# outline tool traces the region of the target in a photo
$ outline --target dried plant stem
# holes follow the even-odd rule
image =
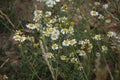
[[[119,22],[120,22],[120,20],[116,17],[110,12],[107,10],[105,11],[113,17],[111,18],[113,18]]]
[[[15,30],[15,26],[14,25],[7,15],[0,10],[0,14],[4,17],[5,17],[5,18],[10,24],[14,30],[13,31]]]
[[[110,76],[111,80],[113,80],[113,77],[111,71],[107,62],[104,56],[103,55],[104,62],[105,60],[106,68]],[[103,54],[99,44],[97,43],[100,53]]]
[[[44,46],[43,45],[42,39],[40,42],[40,46],[42,50],[42,55],[47,64],[52,76],[53,80],[57,80],[55,77],[53,69],[48,60],[48,56],[47,58],[46,53]]]
[[[5,60],[3,64],[2,62],[2,65],[0,67],[1,69],[9,60],[9,58]]]

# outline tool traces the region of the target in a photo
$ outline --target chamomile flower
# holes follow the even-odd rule
[[[13,39],[16,41],[24,42],[26,39],[26,37],[24,36],[17,35],[13,36]]]
[[[1,80],[8,80],[8,76],[4,74],[2,77],[3,79]]]
[[[50,33],[51,34],[57,29],[50,27],[49,27],[47,29]]]
[[[57,40],[59,38],[58,35],[54,34],[52,34],[51,37],[52,40]]]
[[[106,52],[108,49],[104,44],[102,47],[102,52]]]
[[[99,6],[100,4],[100,2],[94,2],[94,5]]]
[[[22,37],[20,35],[17,35],[13,36],[13,39],[16,41],[20,41],[20,37]]]
[[[85,41],[81,40],[80,40],[78,44],[83,45],[85,45]]]
[[[77,43],[76,39],[72,39],[71,41],[70,39],[70,45],[73,45]]]
[[[55,0],[56,2],[60,2],[60,0]]]
[[[90,12],[90,15],[93,16],[98,16],[100,14],[96,11],[94,10]]]
[[[39,16],[34,16],[33,21],[37,22],[41,19],[40,18]]]
[[[61,60],[66,60],[66,56],[62,55],[60,57]]]
[[[107,35],[109,38],[112,37],[116,37],[116,33],[111,31],[109,31]]]
[[[47,55],[48,58],[51,58],[55,56],[50,52],[48,52]]]
[[[26,27],[33,30],[36,29],[35,25],[32,23],[30,23],[26,25]]]
[[[67,34],[68,33],[68,29],[67,28],[63,28],[62,30],[61,28],[61,33],[63,34]]]
[[[52,47],[53,50],[57,50],[58,49],[58,45],[57,44],[53,44]]]
[[[84,40],[85,44],[89,44],[91,42],[87,39]]]
[[[48,37],[50,36],[50,32],[47,30],[42,32],[44,33],[43,34]]]
[[[111,23],[111,19],[106,19],[105,22],[107,23]]]
[[[78,56],[85,56],[86,54],[87,53],[83,50],[79,50],[76,52],[80,55]]]
[[[20,42],[24,42],[26,39],[27,38],[23,35],[24,36],[20,36]]]
[[[74,33],[74,29],[71,25],[71,27],[69,27],[69,33],[72,34]]]
[[[101,35],[99,34],[100,35],[95,35],[94,38],[96,40],[101,40]]]
[[[46,3],[46,4],[48,7],[52,7],[57,3],[53,0],[47,0]]]
[[[59,36],[60,34],[59,30],[56,29],[50,34],[54,35],[54,34]]]
[[[38,31],[40,30],[41,26],[40,24],[36,23],[34,25]]]
[[[42,10],[35,10],[34,12],[34,16],[42,17]]]
[[[78,62],[78,59],[74,57],[72,58],[71,59],[71,63],[75,63]]]
[[[52,13],[50,12],[52,11],[46,11],[45,13],[45,17],[50,17]]]
[[[108,9],[108,4],[104,4],[103,7],[104,9]]]
[[[99,14],[98,19],[104,19],[104,16],[101,14]]]
[[[70,41],[68,40],[64,40],[62,43],[63,46],[69,46],[70,45]]]

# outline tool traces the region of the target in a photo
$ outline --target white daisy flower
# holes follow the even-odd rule
[[[61,30],[62,35],[63,34],[67,34],[69,32],[68,29],[64,28]]]
[[[78,62],[78,59],[77,58],[73,58],[72,57],[71,62],[74,63]]]
[[[54,55],[53,54],[49,52],[48,54],[47,52],[47,57],[50,58],[54,57]]]
[[[81,40],[80,40],[78,44],[85,45],[85,41]]]
[[[112,37],[116,37],[116,33],[111,31],[109,31],[107,35],[109,38]]]
[[[70,39],[70,45],[73,45],[77,43],[76,39],[72,39],[71,41]]]
[[[61,56],[60,57],[61,60],[66,60],[66,56],[63,55]]]
[[[78,56],[85,56],[86,54],[87,53],[83,50],[79,50],[76,52],[80,55]]]
[[[98,19],[104,19],[104,16],[101,14],[99,14]]]
[[[45,17],[50,17],[52,15],[51,11],[46,11],[45,13]]]
[[[16,35],[12,37],[14,38],[13,39],[16,41],[20,41],[20,37],[22,36]]]
[[[53,44],[52,47],[53,50],[57,50],[58,49],[58,45],[57,44]]]
[[[42,10],[35,10],[34,12],[34,16],[37,16],[42,17]]]
[[[90,15],[93,16],[98,16],[100,14],[96,11],[94,10],[90,12]]]
[[[52,34],[51,37],[52,40],[57,40],[58,39],[58,35],[54,34]]]
[[[101,40],[101,35],[99,34],[100,35],[95,35],[94,39],[97,40]]]
[[[30,23],[26,25],[26,27],[33,30],[34,29],[36,29],[35,25],[31,23]]]
[[[57,3],[53,0],[47,0],[46,3],[46,4],[48,7],[52,7]]]
[[[108,4],[104,4],[103,7],[104,9],[108,9]]]
[[[70,45],[70,41],[68,40],[64,40],[62,43],[63,46],[69,46]]]
[[[104,44],[102,47],[102,52],[104,52],[108,50],[108,49]]]

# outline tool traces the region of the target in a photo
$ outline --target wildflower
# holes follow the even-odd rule
[[[20,36],[20,42],[24,42],[26,39],[27,38],[23,35],[24,36]]]
[[[94,39],[97,40],[101,40],[101,35],[99,34],[100,35],[95,35]]]
[[[71,40],[70,41],[70,45],[73,45],[77,43],[78,42],[74,39],[73,39]]]
[[[87,39],[84,40],[85,44],[89,44],[91,42]]]
[[[68,29],[64,28],[61,30],[62,35],[63,34],[67,34],[68,33]]]
[[[76,52],[80,55],[78,56],[85,56],[86,54],[87,53],[83,50],[79,50]]]
[[[101,14],[99,14],[98,19],[104,19],[104,16]]]
[[[58,39],[58,35],[54,34],[52,34],[51,37],[52,40],[57,40]]]
[[[38,43],[34,43],[33,46],[35,48],[36,48],[40,45]]]
[[[60,34],[59,30],[52,30],[54,31],[50,34],[54,35],[54,34],[59,36]]]
[[[46,4],[48,7],[52,7],[57,3],[55,1],[51,0],[47,0],[46,3]]]
[[[64,16],[64,17],[59,18],[59,21],[63,23],[68,19],[68,18]]]
[[[98,16],[100,14],[96,11],[94,10],[90,12],[91,16]]]
[[[35,10],[34,12],[34,16],[42,17],[42,10]]]
[[[45,13],[45,17],[50,17],[52,13],[50,11],[46,11]]]
[[[16,30],[16,31],[15,35],[19,35],[22,34],[21,30]]]
[[[58,45],[57,44],[53,44],[52,47],[53,50],[57,50],[58,49]]]
[[[85,43],[85,41],[81,40],[80,40],[78,44],[84,45]]]
[[[103,7],[105,9],[109,8],[108,7],[108,4],[104,4]]]
[[[40,24],[36,23],[34,25],[37,30],[40,30],[41,26]]]
[[[54,57],[54,55],[53,54],[49,52],[48,54],[47,52],[47,57],[50,58]]]
[[[63,46],[69,46],[70,45],[70,41],[68,40],[64,40],[62,43]]]
[[[60,0],[55,0],[56,2],[60,2]]]
[[[83,45],[82,44],[81,49],[85,49],[85,45]]]
[[[106,52],[108,49],[104,44],[102,47],[102,52]]]
[[[23,35],[24,36],[16,35],[12,37],[14,38],[13,39],[16,41],[24,42],[26,39],[27,38]]]
[[[60,57],[61,60],[66,60],[66,56],[63,55],[61,56]]]
[[[90,42],[87,46],[87,50],[90,51],[93,47],[93,46]]]
[[[46,29],[50,32],[51,35],[55,30],[55,28],[50,27]]]
[[[63,12],[66,12],[67,8],[67,4],[64,4],[61,8],[62,13]]]
[[[78,62],[77,58],[74,58],[74,56],[71,60],[72,63],[74,63]]]
[[[111,31],[109,31],[107,35],[109,38],[112,37],[116,37],[116,33]]]
[[[100,6],[100,2],[94,2],[94,5],[98,6],[99,4]]]
[[[69,28],[69,33],[72,34],[74,33],[74,30],[72,26],[70,27]]]
[[[20,35],[17,35],[13,36],[13,39],[16,41],[20,41]]]
[[[34,16],[33,21],[37,22],[38,21],[40,20],[40,17],[38,16]]]
[[[4,75],[2,76],[3,80],[8,80],[8,79],[7,75]]]
[[[107,23],[111,23],[111,19],[106,19],[105,22]]]
[[[50,36],[50,32],[47,30],[42,32],[44,33],[43,34],[48,37]]]
[[[33,30],[34,29],[36,29],[35,25],[31,23],[30,23],[26,25],[26,27]]]

